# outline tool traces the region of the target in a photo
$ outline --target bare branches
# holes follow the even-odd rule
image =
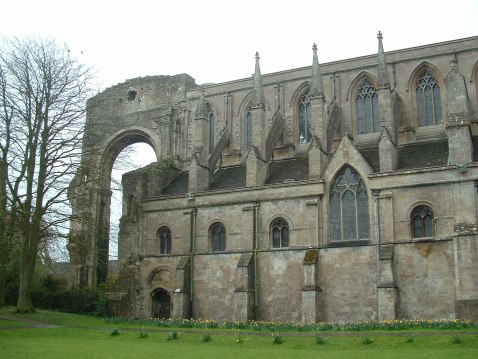
[[[45,234],[60,233],[62,228],[69,219],[70,213],[67,203],[67,188],[79,166],[82,139],[87,98],[91,96],[92,73],[90,68],[84,66],[71,57],[66,48],[58,45],[54,40],[34,38],[5,40],[0,53],[0,134],[4,135],[0,143],[1,156],[0,161],[6,173],[4,184],[6,206],[18,222],[22,240],[22,269],[33,268],[30,261],[35,260],[40,243]],[[22,302],[19,298],[19,306],[31,307],[31,302]],[[28,281],[28,276],[32,274],[26,271],[24,280]]]

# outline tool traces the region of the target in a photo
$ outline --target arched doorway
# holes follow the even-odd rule
[[[169,292],[162,288],[159,288],[152,292],[152,297],[151,316],[154,318],[169,319],[171,315],[171,300]]]

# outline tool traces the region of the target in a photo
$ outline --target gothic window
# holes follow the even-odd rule
[[[419,127],[437,125],[442,123],[441,97],[439,84],[435,78],[426,70],[418,81],[416,88],[416,94],[418,115]]]
[[[287,221],[281,218],[277,218],[271,225],[272,245],[273,248],[284,248],[289,246],[289,227]]]
[[[358,129],[358,133],[360,134],[380,132],[381,126],[379,99],[375,89],[367,80],[364,80],[358,90],[356,101],[356,108]]]
[[[304,95],[301,99],[299,105],[299,142],[302,144],[308,143],[311,141],[312,135],[311,127],[312,115],[310,98],[308,95]]]
[[[212,153],[214,149],[215,145],[215,126],[216,126],[214,113],[211,108],[208,104],[208,109],[209,129],[209,153]]]
[[[162,254],[171,254],[171,233],[170,229],[166,227],[163,227],[158,231],[159,235],[159,253]]]
[[[246,117],[246,127],[245,131],[246,145],[246,151],[249,149],[252,143],[252,115],[250,111],[248,111]]]
[[[415,207],[411,214],[411,218],[412,230],[413,238],[418,238],[433,237],[433,217],[434,219],[433,211],[428,206],[423,205]]]
[[[210,235],[211,251],[214,252],[220,252],[225,251],[226,247],[226,234],[224,225],[221,223],[215,223],[211,226],[210,231]]]
[[[368,239],[370,227],[369,220],[368,198],[367,191],[363,181],[358,173],[351,166],[344,166],[334,181],[330,194],[330,216],[331,240],[335,241],[342,240],[349,240]]]

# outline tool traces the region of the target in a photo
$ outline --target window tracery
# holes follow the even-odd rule
[[[420,205],[422,206],[418,206],[412,211],[411,216],[412,232],[413,238],[418,238],[433,237],[433,220],[434,216],[431,208],[425,205]]]
[[[330,209],[331,241],[369,239],[369,221],[368,198],[367,190],[363,181],[359,174],[351,166],[344,166],[344,168],[340,171],[333,184],[330,194]]]
[[[309,143],[312,138],[312,115],[310,97],[309,95],[305,95],[301,97],[299,105],[299,143],[302,144]]]
[[[371,85],[369,81],[364,80],[359,87],[356,99],[356,108],[358,132],[360,134],[380,132],[381,126],[379,99],[375,87]]]
[[[442,118],[441,99],[440,88],[436,78],[432,76],[428,70],[425,71],[418,81],[416,88],[416,95],[419,127],[437,125],[442,123]]]
[[[282,218],[277,218],[279,219],[274,220],[271,225],[272,245],[273,248],[284,248],[289,246],[289,227],[287,221]]]

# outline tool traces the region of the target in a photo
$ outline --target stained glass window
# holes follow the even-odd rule
[[[368,239],[370,227],[369,220],[368,197],[367,190],[363,181],[358,173],[351,166],[344,166],[334,181],[330,195],[330,212],[331,240],[335,241],[340,240],[349,240]]]
[[[417,83],[416,92],[419,127],[437,125],[442,123],[441,98],[439,85],[436,79],[426,70]]]
[[[381,128],[381,124],[379,103],[379,99],[375,89],[367,80],[364,80],[359,88],[356,100],[356,108],[358,129],[358,133],[360,134],[380,132]]]

